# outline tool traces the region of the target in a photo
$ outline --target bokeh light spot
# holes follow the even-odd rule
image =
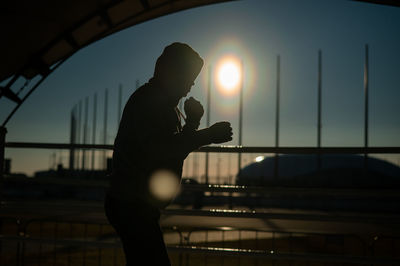
[[[159,170],[154,172],[150,178],[149,189],[152,195],[157,199],[163,201],[168,201],[174,198],[177,193],[179,192],[180,186],[179,178],[172,172],[167,170]]]

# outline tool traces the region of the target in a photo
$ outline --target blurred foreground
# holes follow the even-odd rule
[[[172,265],[400,265],[400,217],[399,213],[315,210],[280,208],[253,208],[236,206],[229,210],[230,205],[208,206],[197,210],[173,204],[162,213],[161,222]],[[53,200],[55,201],[13,201],[1,202],[1,226],[0,265],[124,265],[124,256],[117,236],[105,218],[101,202]],[[209,192],[215,194],[228,192]]]
[[[208,176],[192,175],[185,169],[180,193],[163,213],[160,220],[171,261],[175,265],[400,265],[400,167],[386,161],[357,155],[294,155],[277,157],[260,153],[256,160],[244,165],[236,176],[229,175],[235,169],[227,167],[226,179],[222,178],[222,166],[218,164],[214,184],[204,183]],[[119,239],[104,216],[103,201],[108,184],[107,171],[72,170],[59,167],[58,169],[38,172],[33,178],[11,173],[5,175],[2,192],[3,200],[0,206],[0,265],[125,265],[124,258]],[[338,152],[359,153],[361,149],[328,148],[326,152]],[[316,152],[314,148],[287,148],[285,152]],[[246,148],[251,152],[269,152],[270,148]],[[396,152],[400,149],[375,148],[375,152]],[[222,151],[241,148],[217,148]]]

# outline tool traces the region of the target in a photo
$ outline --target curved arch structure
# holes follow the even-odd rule
[[[20,74],[29,80],[39,74],[44,74],[49,71],[50,67],[59,61],[68,57],[78,50],[102,38],[126,28],[164,15],[198,6],[225,1],[217,0],[132,0],[125,1],[117,0],[53,1],[49,0],[37,1],[25,1],[19,1],[9,1],[6,7],[2,7],[0,13],[1,29],[3,42],[0,42],[0,57],[2,61],[0,68],[0,82],[16,74]]]
[[[228,0],[113,0],[58,1],[46,0],[36,1],[24,0],[22,1],[9,1],[1,6],[0,13],[0,26],[2,38],[0,45],[0,57],[2,62],[0,66],[0,82],[8,81],[5,86],[0,87],[0,98],[4,96],[17,103],[17,107],[3,123],[4,127],[16,110],[39,84],[61,63],[82,48],[94,42],[126,28],[165,15],[192,8],[210,4],[230,1]],[[37,83],[33,85],[29,92],[22,98],[10,89],[13,83],[20,77],[29,80],[39,75],[42,77]]]

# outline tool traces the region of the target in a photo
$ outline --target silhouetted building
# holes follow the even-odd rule
[[[343,154],[329,154],[325,155],[321,155],[321,165],[318,169],[318,155],[286,155],[278,156],[279,163],[278,174],[276,178],[274,174],[276,156],[269,157],[259,162],[255,162],[241,169],[237,177],[236,183],[239,185],[275,185],[294,186],[317,187],[342,187],[361,188],[365,187],[378,188],[383,188],[400,187],[400,168],[392,163],[380,159],[368,157],[368,161],[367,168],[364,167],[364,156]]]

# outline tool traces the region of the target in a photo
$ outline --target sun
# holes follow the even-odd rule
[[[235,63],[231,61],[228,61],[223,64],[219,70],[218,75],[218,80],[221,85],[225,88],[229,90],[233,89],[233,88],[238,85],[240,72],[238,67]]]
[[[222,58],[218,64],[217,69],[217,79],[218,87],[220,87],[222,91],[229,94],[236,90],[241,80],[241,65],[238,59],[232,56],[229,56]]]

